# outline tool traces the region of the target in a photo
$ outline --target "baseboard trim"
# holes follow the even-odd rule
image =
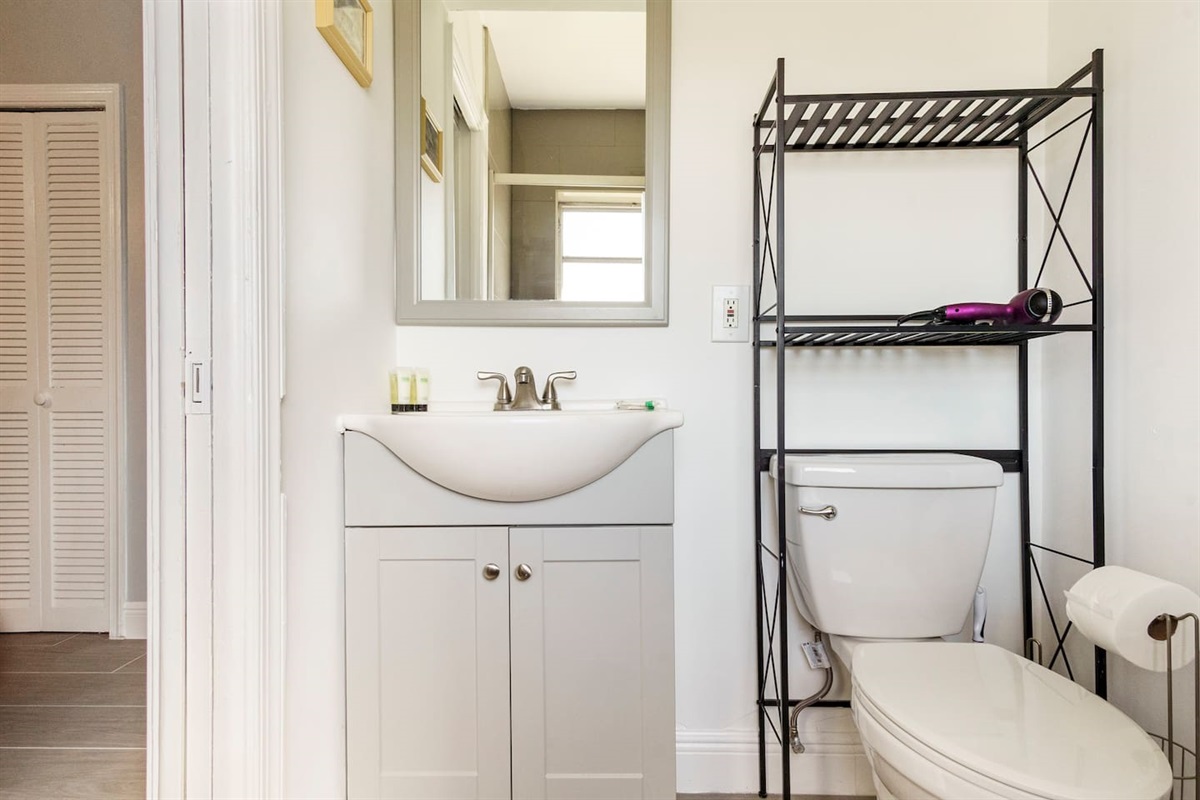
[[[140,602],[125,602],[122,607],[121,618],[121,633],[124,639],[146,639],[148,627],[147,616],[147,604],[144,600]]]
[[[875,793],[870,768],[848,709],[818,708],[806,711],[802,717],[801,738],[805,745],[805,753],[791,755],[791,789],[794,794],[857,796],[870,796]],[[758,743],[756,730],[677,730],[677,792],[682,793],[744,794],[757,793],[759,786]],[[780,749],[768,728],[767,768],[768,790],[772,794],[780,792]]]

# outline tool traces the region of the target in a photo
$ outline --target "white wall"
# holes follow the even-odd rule
[[[675,0],[673,30],[670,327],[638,329],[393,328],[391,321],[391,157],[390,5],[378,3],[376,86],[360,90],[313,28],[309,6],[285,3],[285,114],[288,263],[288,390],[284,421],[284,481],[290,500],[288,535],[287,793],[299,797],[334,797],[344,792],[344,710],[342,702],[342,564],[337,413],[385,409],[387,365],[394,363],[432,366],[434,399],[489,399],[495,390],[473,380],[478,369],[578,369],[580,378],[564,391],[576,398],[666,395],[688,418],[676,437],[676,587],[677,695],[682,790],[745,791],[755,789],[750,348],[708,342],[710,285],[750,282],[751,121],[778,55],[788,58],[789,90],[825,91],[1038,86],[1069,74],[1098,46],[1109,47],[1110,514],[1112,560],[1196,585],[1197,327],[1187,303],[1197,300],[1196,191],[1196,31],[1195,4],[821,2],[801,3]],[[814,444],[1009,447],[1016,441],[1008,371],[1010,354],[942,354],[892,353],[797,355],[795,369],[822,379],[822,387],[797,394],[790,419]],[[868,793],[845,715],[818,715],[821,770],[799,757],[795,787]],[[1012,481],[1002,492],[993,560],[984,581],[1011,592],[1007,612],[988,626],[1011,640],[1016,576]],[[908,251],[885,271],[861,281],[875,295],[890,295],[919,263]],[[1114,665],[1117,700],[1140,716],[1152,713],[1160,684],[1139,704],[1133,695],[1147,688]],[[868,237],[899,219],[921,220],[909,207],[874,211],[851,236]],[[1134,122],[1133,113],[1144,108],[1176,115],[1168,125]],[[969,211],[948,210],[945,226],[968,224]],[[799,668],[797,693],[815,678]],[[1152,474],[1158,462],[1176,466],[1173,473]]]
[[[432,366],[435,399],[490,399],[495,388],[475,382],[475,370],[511,370],[527,363],[539,377],[554,369],[577,369],[580,378],[564,391],[575,398],[666,396],[688,420],[676,437],[676,583],[677,717],[680,733],[680,790],[744,791],[757,788],[752,742],[755,688],[750,348],[709,342],[711,284],[750,283],[752,118],[780,55],[788,58],[789,91],[836,91],[1038,86],[1046,81],[1046,3],[800,3],[676,0],[673,13],[670,256],[670,327],[641,329],[398,328],[396,362]],[[1007,354],[934,354],[898,352],[798,356],[796,369],[819,370],[829,389],[799,394],[790,418],[818,444],[1015,447],[1015,398]],[[869,794],[843,716],[827,722],[821,775],[799,757],[797,786]],[[919,257],[909,251],[870,278],[872,304],[910,279]],[[950,210],[946,220],[911,215],[911,209],[889,209],[932,230],[976,224],[970,210]],[[1015,539],[1015,492],[1006,488],[997,536],[1001,548]],[[896,223],[892,214],[860,218],[859,238],[871,238],[878,225]],[[1005,575],[995,581],[1016,595],[1015,546]],[[817,677],[797,667],[797,693]],[[1010,220],[995,220],[994,236],[1008,235]],[[982,382],[966,380],[967,370],[977,370]],[[935,240],[926,252],[942,257]],[[1009,602],[1009,638],[1015,604]]]
[[[1200,6],[1194,2],[1054,2],[1049,5],[1050,69],[1056,75],[1086,62],[1092,49],[1105,48],[1105,169],[1106,269],[1107,519],[1109,562],[1143,570],[1200,591],[1200,319],[1194,311],[1200,299],[1200,166]],[[1065,452],[1060,461],[1087,450],[1072,397],[1086,399],[1087,372],[1072,352],[1049,351],[1046,361],[1047,452]],[[1081,540],[1091,528],[1086,469],[1046,469],[1046,532]],[[1110,693],[1115,703],[1152,731],[1165,731],[1164,677],[1145,673],[1110,655]],[[1182,716],[1184,742],[1191,742],[1189,681],[1177,681],[1177,709]]]
[[[283,487],[289,501],[285,541],[287,556],[285,746],[286,796],[332,798],[345,793],[341,448],[336,419],[340,413],[387,412],[387,372],[393,357],[393,155],[392,6],[375,3],[375,80],[369,89],[361,89],[314,27],[311,3],[283,3],[283,85],[286,253],[286,396],[283,407]]]

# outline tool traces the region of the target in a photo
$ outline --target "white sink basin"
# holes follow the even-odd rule
[[[415,472],[448,489],[472,497],[505,502],[526,502],[558,496],[586,486],[612,471],[658,433],[683,425],[683,413],[666,409],[625,411],[606,403],[606,407],[555,411],[496,412],[473,406],[459,409],[450,404],[429,411],[390,415],[358,415],[341,417],[342,428],[364,433],[382,443]]]

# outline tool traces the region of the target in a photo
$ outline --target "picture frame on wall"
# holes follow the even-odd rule
[[[359,84],[365,88],[370,86],[372,81],[373,47],[373,10],[368,0],[315,0],[316,10],[316,27]]]
[[[422,97],[421,101],[420,157],[422,167],[428,176],[435,182],[441,182],[443,171],[443,145],[444,141],[443,132],[427,107],[426,100]]]

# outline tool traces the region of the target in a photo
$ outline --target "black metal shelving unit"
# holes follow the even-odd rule
[[[775,453],[897,452],[847,449],[832,451],[789,447],[785,433],[786,347],[942,347],[1010,346],[1018,348],[1019,450],[959,451],[998,461],[1007,472],[1020,474],[1021,569],[1024,636],[1028,655],[1032,636],[1035,579],[1056,641],[1050,667],[1061,657],[1073,678],[1064,643],[1072,628],[1055,618],[1035,556],[1043,553],[1098,567],[1104,564],[1103,221],[1102,50],[1095,50],[1089,63],[1056,87],[1038,89],[835,94],[786,94],[784,60],[778,58],[775,74],[754,119],[753,413],[759,756],[760,796],[766,797],[768,725],[782,748],[781,787],[784,800],[791,798],[791,768],[786,733],[791,705],[788,676],[786,505],[782,480],[774,483],[778,538],[770,544],[763,534],[763,478]],[[832,151],[942,150],[999,148],[1016,150],[1018,174],[1017,209],[1018,241],[1017,274],[1019,290],[1038,286],[1056,240],[1062,241],[1087,289],[1087,298],[1067,305],[1091,304],[1091,323],[1010,327],[897,326],[898,315],[788,315],[785,306],[785,163],[787,154]],[[1062,333],[1090,334],[1092,362],[1092,553],[1090,559],[1030,542],[1029,341]],[[1081,264],[1062,227],[1062,217],[1084,154],[1089,153],[1091,176],[1091,258],[1088,270]],[[1069,131],[1082,133],[1070,177],[1060,203],[1053,203],[1029,156],[1046,142]],[[1029,245],[1029,198],[1035,186],[1054,224],[1034,281],[1030,282]],[[774,437],[762,430],[763,354],[776,354]],[[1094,648],[1095,692],[1107,696],[1106,653]],[[769,277],[774,282],[775,303],[763,309],[762,291]],[[767,570],[776,570],[774,597],[768,598]],[[847,706],[849,702],[833,700],[815,704]],[[1031,144],[1030,137],[1041,131],[1050,131]],[[776,446],[762,446],[773,437]]]

